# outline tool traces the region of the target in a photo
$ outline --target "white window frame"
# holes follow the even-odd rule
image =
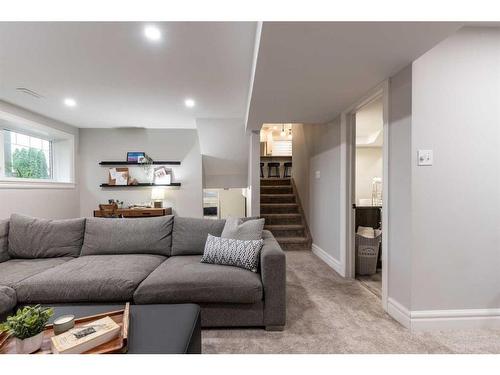
[[[0,124],[0,189],[24,188],[43,189],[75,189],[75,135],[35,121],[17,116],[6,112],[0,111],[0,119],[8,124]],[[50,179],[31,179],[5,176],[4,143],[4,129],[51,141],[51,157],[52,175]]]

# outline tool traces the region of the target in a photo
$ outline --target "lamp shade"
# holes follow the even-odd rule
[[[165,197],[165,192],[163,188],[159,187],[155,187],[152,189],[151,198],[153,200],[163,200]]]

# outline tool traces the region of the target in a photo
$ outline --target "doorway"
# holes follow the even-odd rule
[[[354,201],[352,205],[354,212],[354,236],[355,252],[354,256],[355,278],[372,293],[381,299],[382,295],[382,243],[383,173],[383,106],[382,97],[381,95],[357,110],[354,114],[355,137],[354,168]]]
[[[346,184],[345,203],[346,223],[345,242],[346,276],[357,279],[368,290],[381,299],[382,307],[387,311],[388,257],[387,235],[388,231],[388,209],[387,204],[388,193],[387,184],[383,184],[388,180],[388,84],[386,81],[363,100],[344,113],[346,169],[344,174]]]

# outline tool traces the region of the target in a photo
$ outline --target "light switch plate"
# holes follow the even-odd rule
[[[431,150],[418,150],[417,157],[419,167],[420,166],[432,166],[433,164],[433,151]]]
[[[316,179],[320,179],[320,171],[315,171],[315,177]]]

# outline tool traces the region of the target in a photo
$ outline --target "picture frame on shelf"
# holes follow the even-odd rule
[[[127,162],[132,163],[141,163],[145,161],[146,156],[145,152],[137,152],[133,151],[135,152],[127,152]]]
[[[110,168],[109,171],[108,183],[109,185],[120,186],[124,186],[128,185],[129,177],[129,169],[127,168]]]
[[[155,168],[154,171],[154,183],[157,184],[163,184],[170,185],[171,183],[171,174],[165,167],[161,166],[162,167]]]

